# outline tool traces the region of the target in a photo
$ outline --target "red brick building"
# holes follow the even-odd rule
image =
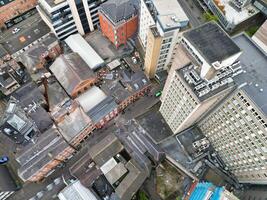
[[[99,11],[99,17],[101,29],[103,34],[117,47],[118,47],[123,44],[126,44],[127,40],[135,34],[138,28],[138,21],[137,8],[133,0],[109,0],[101,5]]]
[[[35,8],[36,4],[37,4],[37,0],[15,0],[11,1],[5,0],[0,0],[0,28],[8,28],[8,27],[13,25],[22,20],[23,20],[24,16],[22,16],[23,14],[32,9]]]

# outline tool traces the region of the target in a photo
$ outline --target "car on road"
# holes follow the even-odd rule
[[[160,97],[162,95],[162,91],[158,91],[155,93],[155,97]]]
[[[3,164],[8,162],[9,160],[10,159],[6,156],[1,156],[0,159],[0,164]]]
[[[14,28],[12,31],[13,35],[14,34],[18,33],[21,29],[19,28]]]

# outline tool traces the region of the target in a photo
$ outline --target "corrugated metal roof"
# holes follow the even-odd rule
[[[86,41],[80,34],[74,34],[65,39],[65,41],[72,51],[78,53],[81,57],[88,65],[91,69],[95,69],[103,65],[104,63],[104,61],[97,53]]]
[[[64,188],[58,195],[58,198],[61,200],[97,200],[96,196],[87,188],[83,186],[80,182],[81,181],[77,181],[73,183]]]
[[[95,76],[94,72],[90,69],[84,61],[79,55],[78,53],[72,53],[70,54],[62,55],[56,59],[52,65],[51,64],[50,69],[53,73],[57,79],[64,88],[69,95],[71,95],[73,91],[82,81],[90,79],[95,77]]]
[[[94,86],[88,90],[77,98],[76,99],[79,103],[85,112],[87,112],[93,108],[95,106],[102,101],[107,97],[105,93],[102,90],[95,86]]]
[[[99,103],[89,111],[87,113],[91,120],[95,123],[97,123],[106,116],[118,107],[118,106],[112,97],[108,96],[108,97],[104,99],[104,100]]]

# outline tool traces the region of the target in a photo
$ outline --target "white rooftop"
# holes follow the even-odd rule
[[[224,15],[227,21],[231,23],[236,25],[246,20],[252,16],[259,12],[257,8],[256,9],[253,5],[249,5],[244,8],[243,9],[239,11],[233,7],[230,3],[231,0],[220,0],[220,4],[224,6],[225,15]],[[253,13],[250,13],[251,10]],[[253,9],[254,11],[252,11]]]
[[[99,88],[95,86],[94,86],[88,90],[84,93],[82,94],[78,97],[76,99],[79,103],[85,112],[87,112],[89,111],[98,104],[102,101],[107,97],[105,93]]]
[[[61,200],[97,200],[97,199],[93,193],[88,189],[81,184],[80,181],[77,181],[67,186],[58,194],[58,198]]]
[[[78,53],[80,56],[87,64],[91,69],[95,69],[103,65],[104,63],[104,61],[97,53],[88,43],[80,34],[74,34],[65,39],[65,41],[72,51]]]
[[[153,3],[158,13],[158,18],[163,24],[161,25],[166,26],[168,23],[168,26],[166,27],[177,26],[178,23],[188,21],[190,20],[188,18],[184,11],[180,5],[177,0],[168,0],[168,3],[166,3],[166,0],[153,0]]]
[[[113,157],[104,164],[100,167],[100,168],[104,175],[106,174],[118,164],[116,160],[115,160]]]
[[[116,59],[111,62],[107,64],[107,65],[110,70],[112,70],[116,68],[121,65],[121,61],[120,63],[119,59]]]

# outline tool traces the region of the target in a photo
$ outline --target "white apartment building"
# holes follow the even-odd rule
[[[241,183],[262,184],[267,184],[267,178],[267,106],[266,102],[267,96],[267,67],[267,59],[266,54],[259,49],[252,40],[245,35],[241,34],[233,38],[234,42],[242,49],[243,53],[239,58],[243,71],[243,73],[238,76],[236,76],[234,80],[239,87],[224,101],[212,112],[199,122],[199,126],[202,131],[209,139],[211,143],[229,169],[237,178]]]
[[[155,21],[153,15],[153,13],[148,9],[153,7],[152,1],[142,0],[140,0],[140,6],[139,23],[139,29],[138,36],[144,49],[146,49],[147,43],[147,39],[148,31],[150,26],[155,25]]]
[[[100,4],[107,0],[97,1],[99,0],[39,0],[38,3],[37,9],[44,22],[48,25],[53,33],[60,39],[64,39],[70,35],[78,32],[83,35],[97,28],[99,24],[98,9]]]
[[[74,19],[69,5],[67,1],[63,1],[43,0],[39,0],[37,7],[37,9],[40,15],[43,20],[49,27],[54,34],[60,39],[66,38],[68,36],[73,33],[79,32],[78,31],[78,29]]]
[[[233,77],[239,73],[239,67],[238,63],[234,63],[235,59],[240,53],[240,49],[218,25],[214,23],[208,23],[189,31],[183,34],[182,43],[177,48],[177,52],[170,71],[163,91],[162,100],[160,111],[162,115],[172,130],[175,134],[191,126],[199,120],[202,116],[213,108],[228,94],[233,90],[234,86]],[[213,67],[212,63],[219,63]],[[230,59],[232,63],[229,62]]]
[[[171,59],[173,56],[173,50],[178,41],[178,34],[181,28],[183,28],[187,26],[189,22],[188,18],[179,4],[176,0],[169,0],[167,4],[166,1],[162,0],[142,0],[141,3],[140,19],[139,30],[139,37],[142,44],[145,50],[146,50],[145,65],[146,72],[152,77],[154,76],[155,72],[167,69],[167,66],[171,64]],[[153,44],[155,35],[151,34],[149,36],[149,30],[152,26],[158,33],[161,39],[162,40],[158,40],[159,45],[155,46]]]

